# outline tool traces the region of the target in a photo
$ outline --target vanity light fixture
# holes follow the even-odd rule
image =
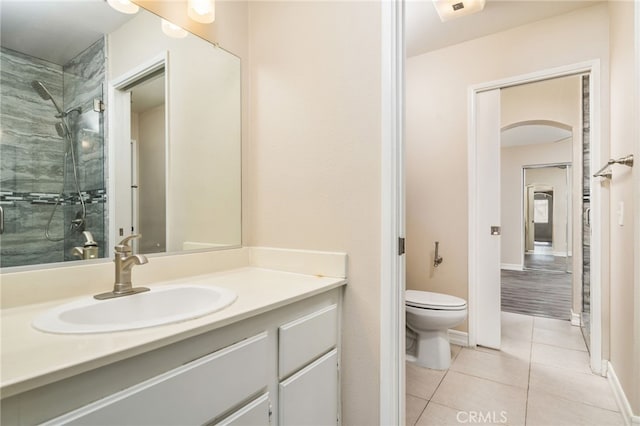
[[[449,20],[479,12],[481,12],[484,8],[486,0],[433,0],[434,6],[442,22],[445,22]]]
[[[204,23],[210,23],[214,22],[215,18],[215,7],[214,0],[188,0],[187,10],[188,16],[192,19],[197,22]]]
[[[114,9],[122,13],[129,14],[136,14],[139,10],[139,6],[133,3],[129,0],[107,0],[107,3]]]
[[[170,37],[175,38],[183,38],[187,36],[188,32],[179,26],[168,21],[164,19],[162,19],[161,27],[164,34]]]

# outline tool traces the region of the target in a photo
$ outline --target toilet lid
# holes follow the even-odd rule
[[[405,295],[406,304],[410,306],[429,309],[450,310],[458,310],[466,307],[466,300],[453,296],[444,294],[422,291],[410,290],[406,290]]]

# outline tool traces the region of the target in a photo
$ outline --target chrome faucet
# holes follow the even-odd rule
[[[141,234],[134,234],[127,237],[114,247],[115,279],[114,287],[113,291],[96,295],[93,297],[100,300],[130,295],[150,290],[145,287],[133,287],[131,280],[131,271],[133,266],[146,264],[149,260],[143,255],[132,255],[132,249],[128,242],[133,239],[140,238]]]

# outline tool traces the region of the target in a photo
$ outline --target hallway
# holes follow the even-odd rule
[[[502,352],[480,347],[475,349],[452,346],[453,357],[451,368],[446,371],[428,370],[407,362],[406,393],[406,425],[441,425],[480,424],[484,423],[534,426],[577,425],[624,425],[624,420],[619,412],[607,379],[591,374],[589,367],[589,358],[579,327],[573,327],[566,321],[502,312]]]
[[[572,274],[545,270],[533,270],[521,271],[501,270],[501,307],[502,311],[528,315],[540,316],[562,320],[570,320],[571,316],[572,284]]]

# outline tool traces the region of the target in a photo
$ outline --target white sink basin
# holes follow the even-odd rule
[[[186,284],[153,287],[147,292],[105,300],[97,300],[90,296],[54,308],[35,318],[32,325],[37,329],[47,332],[66,334],[101,333],[137,329],[189,320],[206,315],[226,307],[235,301],[237,295],[232,291],[221,287],[190,285]]]

